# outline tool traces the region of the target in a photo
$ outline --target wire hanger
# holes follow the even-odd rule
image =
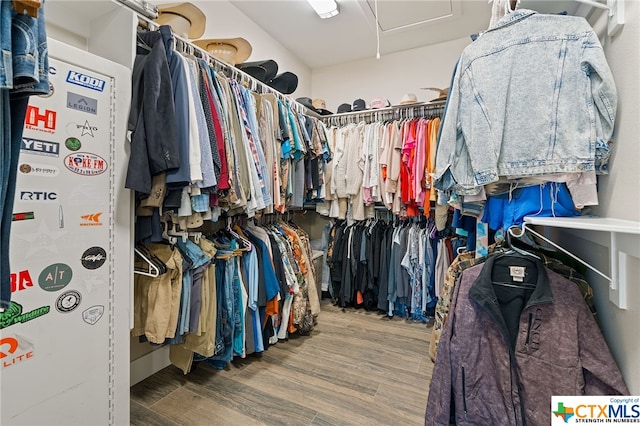
[[[251,242],[241,236],[237,233],[231,228],[232,220],[231,218],[227,218],[227,226],[226,231],[237,240],[244,247],[239,250],[243,251],[248,252],[252,250],[253,246]]]
[[[506,233],[505,238],[506,243],[509,250],[502,255],[513,255],[514,252],[522,256],[534,258],[540,260],[538,256],[525,250],[519,248],[513,245],[511,239],[512,237],[517,238],[521,237],[524,234],[521,228],[517,226],[511,226]]]

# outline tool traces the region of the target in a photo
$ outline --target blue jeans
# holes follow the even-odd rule
[[[19,155],[29,94],[47,94],[49,90],[49,71],[44,12],[44,2],[37,19],[14,12],[12,1],[0,1],[0,102],[2,131],[0,142],[0,209],[0,308],[8,307],[11,299],[9,246]]]
[[[2,110],[2,140],[0,144],[0,163],[2,180],[0,190],[0,307],[8,307],[11,299],[10,269],[9,252],[10,232],[12,220],[18,162],[26,112],[28,104],[28,97],[9,99],[9,94],[6,89],[1,91],[0,102]]]

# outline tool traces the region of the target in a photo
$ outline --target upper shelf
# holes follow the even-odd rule
[[[611,218],[583,216],[584,217],[555,217],[525,217],[525,222],[534,225],[538,225],[574,229],[622,233],[631,234],[640,234],[640,222]]]
[[[628,285],[637,284],[637,277],[629,277],[627,273],[627,266],[630,256],[638,257],[638,250],[637,237],[624,237],[633,239],[631,243],[622,244],[622,237],[618,237],[622,234],[640,236],[640,222],[620,219],[599,217],[592,217],[564,218],[534,217],[525,217],[523,228],[532,232],[540,238],[556,247],[609,281],[609,299],[621,309],[628,309]],[[529,225],[538,225],[558,228],[605,232],[609,233],[609,263],[610,275],[608,275],[554,243],[545,237],[525,227]]]

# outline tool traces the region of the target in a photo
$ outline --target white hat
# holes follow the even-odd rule
[[[204,39],[192,41],[194,44],[204,49],[213,56],[231,65],[234,65],[245,62],[251,54],[252,48],[248,41],[243,38],[237,37],[238,38],[220,39]]]
[[[400,102],[400,105],[404,105],[416,103],[418,102],[417,97],[415,94],[409,93],[407,94],[405,94]]]
[[[155,21],[157,23],[161,25],[168,25],[172,26],[178,24],[176,21],[182,18],[187,21],[189,26],[188,35],[187,35],[189,39],[194,39],[200,37],[204,34],[206,22],[206,18],[203,12],[197,7],[191,3],[184,2],[182,3],[175,3],[158,5],[158,16]],[[172,29],[177,32],[176,28]]]

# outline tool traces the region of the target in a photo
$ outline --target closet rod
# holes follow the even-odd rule
[[[444,109],[446,101],[439,101],[435,102],[424,102],[401,105],[397,105],[383,108],[371,109],[359,111],[354,111],[343,113],[338,113],[320,117],[326,119],[346,117],[357,115],[373,115],[378,113],[397,112],[395,111],[405,110],[413,108],[419,108],[430,111],[433,110]]]
[[[316,118],[320,118],[320,115],[309,109],[289,96],[277,91],[259,80],[230,64],[213,56],[208,52],[200,47],[193,44],[189,40],[177,35],[172,30],[173,37],[191,48],[200,52],[204,57],[228,70],[234,75],[240,76],[242,80],[251,82],[251,87],[260,87],[262,94],[266,91],[270,92],[278,98],[295,106],[297,111]],[[148,28],[158,30],[160,26],[155,22],[144,16],[124,3],[120,3],[122,6],[127,7],[137,13],[140,22],[141,21],[147,24]]]

